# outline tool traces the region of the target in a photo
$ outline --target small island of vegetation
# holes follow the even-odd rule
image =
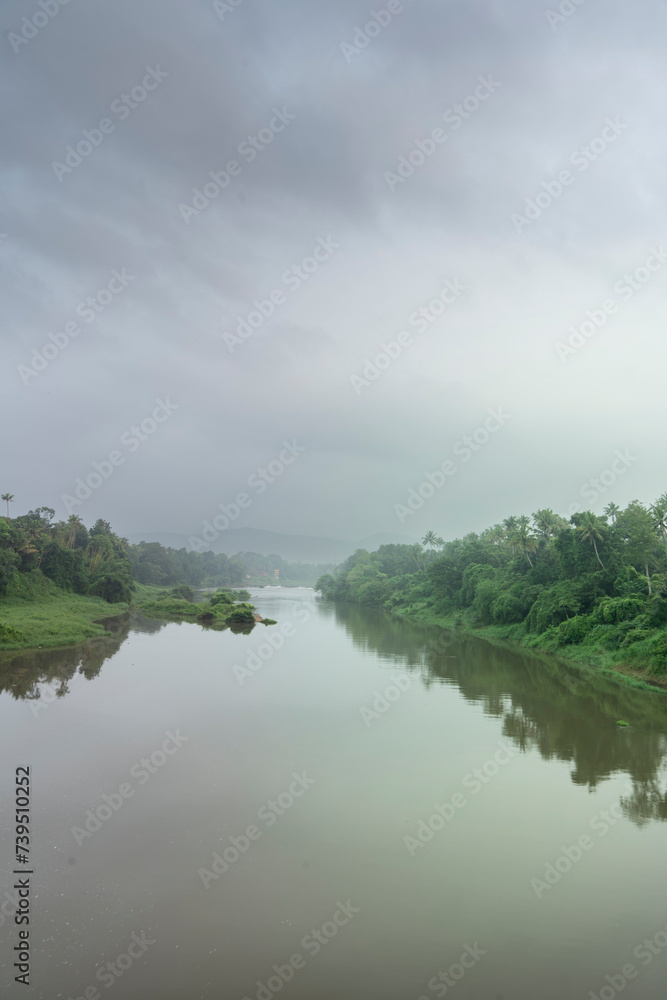
[[[312,567],[293,567],[276,557],[254,556],[251,572],[242,560],[221,554],[170,549],[154,542],[132,545],[115,533],[108,522],[99,518],[89,530],[77,515],[56,522],[53,508],[41,507],[17,517],[0,517],[0,649],[48,648],[73,644],[108,633],[103,620],[131,610],[156,619],[195,622],[207,628],[249,631],[257,624],[275,624],[271,619],[262,619],[249,602],[250,593],[232,589],[253,578],[251,573],[269,572],[256,567],[279,562],[287,576],[307,574]],[[217,588],[215,593],[194,599],[196,588]],[[11,494],[2,495],[8,507],[13,498]]]

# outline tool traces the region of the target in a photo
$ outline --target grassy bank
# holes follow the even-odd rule
[[[198,602],[181,599],[172,588],[141,584],[135,586],[131,603],[109,603],[102,598],[83,596],[59,588],[38,570],[27,573],[17,574],[7,595],[0,599],[0,650],[52,648],[77,644],[87,639],[108,634],[102,621],[131,610],[139,612],[146,617],[171,621],[188,621],[217,629],[229,628],[234,631],[251,631],[255,624],[254,609],[252,605],[237,598],[248,596],[247,592],[219,592]],[[268,618],[264,624],[274,624]]]
[[[37,571],[29,573],[18,574],[8,594],[0,600],[0,649],[22,649],[56,647],[75,644],[94,636],[105,635],[106,631],[100,620],[128,611],[129,605],[124,603],[111,604],[101,598],[84,596],[64,591]]]
[[[512,625],[481,625],[474,620],[474,615],[469,611],[459,611],[438,615],[426,604],[417,603],[404,607],[397,607],[391,612],[399,617],[435,625],[451,630],[495,641],[530,649],[541,656],[553,657],[553,661],[566,660],[599,674],[615,678],[620,682],[639,690],[650,691],[654,693],[667,693],[667,678],[655,675],[652,665],[639,659],[630,662],[623,650],[603,650],[577,645],[560,645],[550,648],[537,636],[528,634],[522,624]]]

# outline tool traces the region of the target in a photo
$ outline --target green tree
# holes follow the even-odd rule
[[[529,552],[535,552],[538,546],[538,542],[530,530],[530,519],[525,515],[518,518],[515,536],[517,549],[524,554],[531,568],[533,568],[533,564],[529,556]]]
[[[599,520],[595,515],[590,512],[584,512],[580,517],[580,522],[577,527],[581,540],[593,546],[597,560],[604,571],[605,567],[601,560],[597,547],[597,542],[603,542],[603,536],[599,530],[600,524]]]
[[[662,540],[667,550],[667,505],[660,500],[651,506],[650,509],[654,522],[654,526],[658,535]]]
[[[612,523],[615,523],[617,517],[621,510],[619,506],[610,501],[604,509],[604,513],[611,519]]]
[[[656,531],[654,518],[638,500],[634,500],[618,515],[616,524],[625,543],[626,553],[628,561],[637,568],[644,568],[650,596],[652,592],[650,575],[649,560],[656,541]]]
[[[6,494],[2,494],[1,499],[6,502],[7,506],[7,518],[9,518],[9,503],[14,501],[14,495],[9,493],[4,493]]]

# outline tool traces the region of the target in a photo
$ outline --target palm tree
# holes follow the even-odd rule
[[[512,553],[515,554],[516,548],[516,534],[518,526],[518,520],[516,516],[511,516],[503,520],[503,526],[505,530],[508,543],[509,543],[512,549]]]
[[[615,523],[618,515],[620,512],[620,507],[611,501],[604,509],[604,513],[612,520],[612,523]]]
[[[530,530],[530,520],[525,514],[518,519],[516,531],[516,543],[519,550],[523,552],[531,568],[533,564],[528,553],[536,551],[538,544],[536,539]]]
[[[69,533],[67,541],[67,547],[71,549],[75,544],[78,529],[83,524],[81,517],[72,513],[68,519]]]
[[[424,546],[428,546],[431,550],[437,543],[437,536],[433,530],[429,530],[425,535],[421,544]]]
[[[597,560],[604,571],[605,567],[600,558],[597,548],[596,542],[604,539],[598,528],[598,520],[595,515],[589,512],[585,512],[581,517],[581,522],[577,528],[583,541],[587,541],[593,546]]]
[[[667,549],[667,504],[663,503],[662,498],[653,505],[651,505],[650,509],[658,535],[662,538],[663,542]]]
[[[7,517],[9,520],[9,503],[14,501],[14,495],[9,493],[4,493],[6,494],[2,494],[1,499],[6,502],[7,506]]]

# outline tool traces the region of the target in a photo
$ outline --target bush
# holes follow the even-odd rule
[[[631,621],[644,609],[646,602],[639,594],[616,598],[604,598],[595,608],[591,616],[592,620],[596,623],[614,624]]]
[[[0,621],[0,641],[13,642],[19,642],[23,641],[25,637],[20,631],[9,625]]]
[[[464,606],[469,606],[473,604],[478,586],[484,580],[493,580],[497,573],[497,570],[489,565],[473,563],[466,568],[463,574],[460,596],[461,602]]]
[[[233,604],[233,599],[231,596],[230,592],[223,591],[219,591],[210,596],[210,602],[211,606],[215,606],[220,605],[229,606]]]
[[[631,628],[626,634],[621,643],[624,648],[634,643],[641,642],[651,637],[653,631],[643,628]]]
[[[656,668],[656,673],[667,673],[667,632],[657,637],[653,644],[652,657],[653,662]]]
[[[526,623],[529,630],[540,634],[544,632],[551,626],[555,626],[578,614],[581,609],[581,600],[575,584],[570,581],[562,581],[539,594],[529,611]]]
[[[558,630],[558,640],[560,644],[574,644],[582,641],[590,629],[590,620],[588,616],[577,616],[559,624]]]

